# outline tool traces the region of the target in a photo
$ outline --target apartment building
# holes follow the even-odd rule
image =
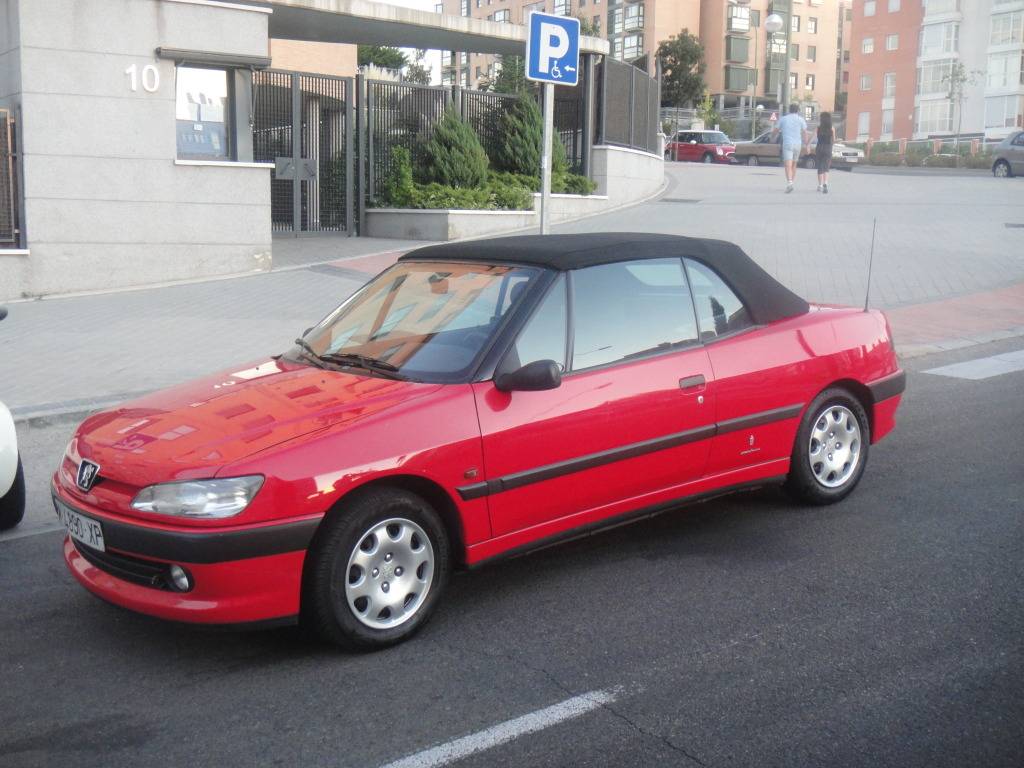
[[[836,110],[845,113],[846,107],[845,96],[848,92],[851,54],[850,48],[852,35],[853,5],[852,0],[839,0],[839,15],[837,35],[836,82]]]
[[[436,12],[514,24],[525,24],[528,14],[535,11],[578,17],[611,43],[611,55],[618,59],[646,66],[661,41],[685,28],[695,33],[699,28],[701,0],[444,0],[435,4]],[[500,59],[492,55],[446,51],[442,53],[441,70],[442,84],[457,84],[474,88],[494,78],[500,70]]]
[[[959,132],[962,136],[1000,139],[1024,124],[1024,0],[855,0],[847,133],[847,139],[913,139],[949,137]],[[964,78],[958,99],[954,91],[958,76]]]

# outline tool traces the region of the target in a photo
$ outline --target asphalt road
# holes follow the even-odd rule
[[[973,382],[919,372],[938,365],[1022,348],[1020,339],[910,361],[909,387],[895,434],[873,449],[863,482],[849,500],[827,509],[798,508],[773,489],[706,503],[454,578],[439,612],[417,639],[374,655],[343,655],[291,629],[243,633],[204,631],[148,619],[102,604],[73,583],[60,560],[60,535],[50,532],[0,542],[0,766],[379,766],[582,695],[600,692],[605,702],[587,712],[472,755],[458,766],[755,766],[778,765],[1019,766],[1024,764],[1024,465],[1019,438],[1024,424],[1024,371]],[[33,430],[24,437],[34,484],[31,504],[47,504],[44,474],[63,448],[68,426]]]

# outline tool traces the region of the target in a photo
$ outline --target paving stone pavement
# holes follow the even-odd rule
[[[878,221],[871,305],[890,310],[898,346],[904,354],[919,354],[1024,332],[1024,229],[1005,226],[1024,222],[1024,179],[884,176],[833,172],[831,195],[816,194],[813,172],[800,170],[795,194],[783,195],[783,175],[779,169],[669,164],[669,187],[660,200],[554,228],[558,231],[649,231],[717,237],[737,242],[772,274],[811,301],[863,304],[873,218]],[[10,316],[0,326],[0,398],[21,418],[49,413],[76,412],[282,351],[303,329],[315,323],[367,279],[397,258],[396,241],[348,243],[300,240],[287,241],[289,269],[238,278],[115,293],[47,299],[9,304]],[[336,254],[358,254],[329,264],[305,266]]]

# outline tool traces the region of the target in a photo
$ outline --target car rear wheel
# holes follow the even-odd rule
[[[747,159],[747,166],[759,166],[759,160],[757,156],[749,156]]]
[[[442,522],[431,506],[417,495],[397,488],[374,488],[357,494],[327,518],[310,548],[304,583],[303,620],[327,640],[350,650],[372,650],[392,645],[410,637],[428,620],[444,588],[449,568],[449,544]]]
[[[710,152],[703,154],[702,161],[703,163],[708,164],[713,163],[714,157]]]
[[[993,166],[993,175],[998,178],[1009,178],[1012,174],[1009,164],[1004,160],[998,160]]]
[[[834,388],[821,393],[809,406],[801,423],[792,454],[790,470],[785,487],[795,498],[806,503],[820,505],[834,503],[846,497],[857,484],[862,476],[867,462],[870,443],[870,424],[864,408],[856,398],[844,389]]]
[[[19,457],[14,483],[4,496],[0,498],[0,530],[6,530],[17,526],[23,518],[25,509],[26,493],[23,466]]]
[[[804,159],[803,164],[804,168],[813,169],[816,167],[816,160],[814,156],[808,156]]]

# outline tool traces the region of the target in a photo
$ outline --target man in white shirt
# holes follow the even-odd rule
[[[803,146],[809,143],[810,135],[807,124],[803,117],[798,114],[799,109],[797,104],[790,104],[788,113],[779,120],[776,130],[782,135],[781,159],[784,166],[787,182],[786,194],[791,193],[794,185],[796,168]]]

